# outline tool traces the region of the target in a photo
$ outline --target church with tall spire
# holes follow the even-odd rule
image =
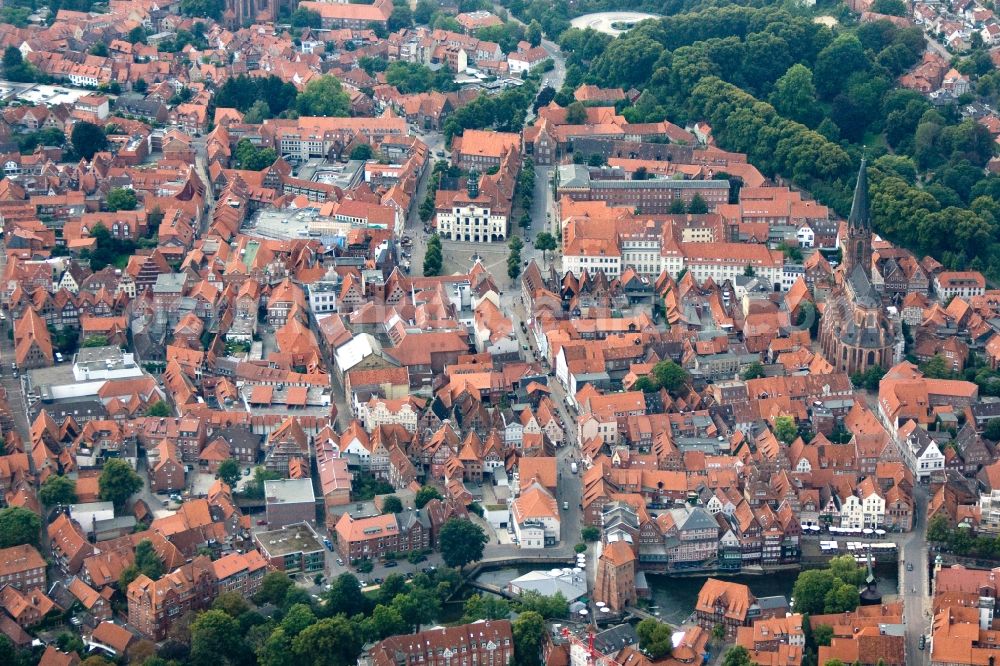
[[[830,295],[820,321],[819,342],[824,355],[837,371],[850,374],[863,373],[875,366],[887,368],[892,365],[896,334],[892,322],[887,319],[881,299],[871,283],[872,259],[872,233],[868,194],[867,165],[864,157],[860,167],[843,247],[843,259],[837,275],[837,283]]]

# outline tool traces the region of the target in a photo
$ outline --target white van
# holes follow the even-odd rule
[[[576,462],[572,462],[571,465],[571,471],[574,475],[578,472],[578,466]]]

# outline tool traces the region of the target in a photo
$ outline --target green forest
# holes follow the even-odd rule
[[[578,3],[508,0],[507,8],[524,21],[536,20],[567,54],[567,78],[555,101],[566,104],[581,82],[642,91],[635,103],[619,109],[630,122],[671,121],[681,126],[701,120],[709,123],[720,148],[744,153],[765,176],[805,189],[842,216],[849,211],[854,178],[863,152],[869,157],[873,220],[877,233],[922,255],[931,254],[949,268],[972,268],[1000,278],[1000,178],[983,169],[993,154],[993,141],[985,127],[960,115],[958,103],[933,106],[925,95],[898,87],[897,78],[922,59],[926,41],[919,27],[899,28],[887,21],[859,24],[842,5],[807,8],[791,4],[670,2],[657,5],[647,2],[630,8],[672,14],[660,20],[648,20],[618,38],[569,27],[569,19],[580,13],[613,9],[625,3],[605,0]],[[987,52],[980,47],[966,57],[955,57],[953,65],[971,78],[973,91],[956,102],[995,101],[1000,90],[1000,74],[994,70]],[[841,23],[832,29],[813,20],[820,14],[833,14]]]

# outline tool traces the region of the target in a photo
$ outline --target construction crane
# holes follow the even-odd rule
[[[587,633],[587,641],[585,642],[565,627],[561,630],[562,637],[570,643],[570,660],[571,666],[624,666],[613,658],[598,651],[594,645],[595,633],[592,626],[588,626]]]

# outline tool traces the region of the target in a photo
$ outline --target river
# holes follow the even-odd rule
[[[662,620],[676,626],[682,624],[694,610],[698,594],[707,576],[675,577],[660,575],[646,575],[651,589],[654,609]],[[750,575],[728,576],[724,579],[747,585],[756,597],[783,595],[790,598],[797,572],[782,572],[774,575]],[[898,593],[898,570],[895,564],[877,565],[878,589],[887,597]],[[511,580],[532,570],[530,567],[500,569],[484,572],[479,577],[480,581],[503,587]]]
[[[694,610],[699,592],[706,577],[673,577],[661,575],[648,575],[647,580],[652,591],[653,604],[658,608],[653,609],[663,621],[676,626],[685,622]],[[790,599],[797,572],[782,572],[773,575],[743,575],[727,577],[724,579],[747,585],[756,598],[782,595]],[[875,568],[878,579],[878,588],[884,596],[898,594],[897,583],[898,571],[896,565],[886,565]]]

